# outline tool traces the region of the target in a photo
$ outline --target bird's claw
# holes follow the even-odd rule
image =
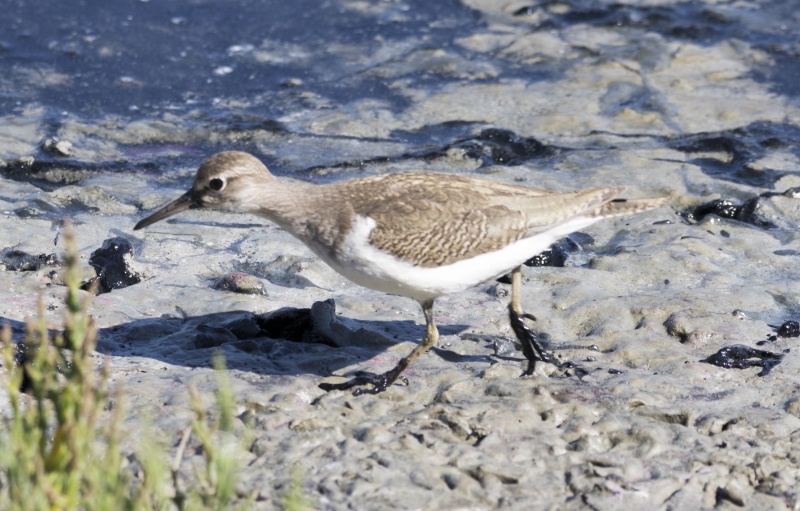
[[[317,386],[327,392],[334,390],[348,390],[354,387],[360,387],[370,385],[372,388],[358,388],[353,392],[353,396],[357,396],[365,394],[377,394],[386,391],[388,387],[398,379],[404,382],[408,387],[409,383],[407,378],[401,374],[395,374],[396,368],[381,375],[377,375],[370,373],[364,373],[360,374],[348,381],[339,384],[325,383],[321,383]]]
[[[524,313],[519,315],[510,304],[509,306],[509,316],[510,324],[515,335],[522,345],[523,353],[528,361],[528,366],[523,375],[528,376],[533,374],[535,367],[537,361],[558,365],[553,360],[550,354],[542,349],[536,337],[536,334],[523,322],[522,318],[535,319],[532,315]]]

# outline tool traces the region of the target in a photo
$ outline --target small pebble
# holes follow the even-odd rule
[[[256,276],[241,272],[234,272],[226,275],[216,281],[213,287],[214,289],[228,291],[242,294],[261,295],[267,295],[262,282]]]
[[[796,321],[790,320],[783,323],[779,328],[777,333],[779,337],[787,338],[792,337],[796,337],[800,336],[800,324]]]
[[[496,356],[512,353],[517,350],[516,348],[514,340],[506,337],[499,337],[494,339],[493,344],[493,348]]]
[[[49,138],[42,143],[42,149],[51,154],[58,156],[68,156],[72,153],[73,145],[72,143],[66,140],[60,140],[57,138]]]
[[[800,187],[796,187],[788,189],[782,194],[785,196],[791,198],[796,199],[800,198]]]
[[[286,88],[292,88],[299,87],[303,85],[303,81],[301,79],[297,78],[289,78],[281,82],[280,86]]]

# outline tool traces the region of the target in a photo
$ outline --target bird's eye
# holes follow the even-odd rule
[[[225,182],[221,179],[219,178],[214,178],[209,181],[209,188],[215,191],[219,191],[225,186]]]

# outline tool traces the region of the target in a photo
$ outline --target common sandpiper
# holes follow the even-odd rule
[[[512,290],[509,311],[512,326],[529,361],[527,373],[532,373],[536,361],[550,362],[550,358],[523,323],[520,304],[521,264],[563,237],[605,218],[646,211],[666,203],[664,198],[628,200],[618,198],[625,190],[625,186],[609,186],[562,192],[525,187],[460,175],[414,172],[379,175],[321,185],[277,179],[258,158],[244,152],[228,151],[212,155],[200,165],[190,191],[135,225],[134,231],[183,211],[203,207],[249,213],[269,219],[301,241],[333,269],[358,285],[380,291],[412,298],[421,304],[427,327],[421,343],[388,372],[380,375],[358,376],[342,384],[320,384],[324,390],[358,388],[355,393],[380,393],[400,378],[407,367],[436,343],[439,335],[433,316],[434,301],[438,296],[462,291],[505,274],[512,273]]]

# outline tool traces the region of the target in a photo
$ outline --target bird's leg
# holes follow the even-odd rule
[[[517,316],[522,314],[520,300],[521,302],[521,266],[517,266],[512,272],[512,282],[511,305],[512,309],[516,312]]]
[[[408,381],[402,374],[418,357],[435,345],[439,338],[439,334],[433,319],[433,299],[421,303],[426,322],[426,332],[420,344],[407,356],[400,360],[398,364],[391,370],[381,375],[360,375],[346,382],[339,384],[322,383],[318,386],[324,390],[346,390],[356,386],[371,385],[371,389],[360,388],[354,391],[355,396],[367,393],[376,394],[384,391],[398,379],[402,379],[408,385]]]
[[[522,313],[520,304],[521,282],[521,267],[519,266],[512,271],[512,282],[511,301],[509,305],[509,318],[512,329],[522,346],[523,353],[528,360],[528,366],[523,375],[529,375],[533,374],[536,361],[541,361],[547,363],[553,363],[551,356],[542,349],[536,338],[536,334],[528,327],[524,323],[522,318],[527,317],[534,320],[536,319],[531,315]]]

